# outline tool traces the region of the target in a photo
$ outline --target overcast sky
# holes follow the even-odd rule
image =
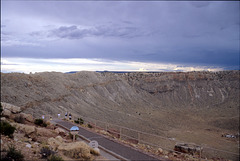
[[[21,72],[60,71],[64,72],[69,71],[92,70],[115,70],[136,71],[140,70],[157,71],[174,71],[239,69],[239,2],[227,1],[212,2],[208,1],[201,1],[197,2],[183,1],[178,2],[168,1],[119,1],[115,2],[111,1],[92,1],[88,2],[84,1],[3,1],[1,3],[1,60],[2,72]]]

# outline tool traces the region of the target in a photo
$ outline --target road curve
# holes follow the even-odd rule
[[[91,132],[85,129],[80,126],[78,126],[80,130],[79,131],[79,135],[81,135],[83,136],[89,140],[96,140],[99,144],[100,145],[106,149],[111,151],[127,159],[128,160],[142,160],[147,161],[160,160],[158,159],[131,148],[113,141],[101,135]],[[76,125],[70,122],[65,121],[56,119],[58,120],[52,120],[58,124],[63,126],[69,129],[73,126],[77,126]],[[163,159],[161,160],[166,160],[164,159]]]

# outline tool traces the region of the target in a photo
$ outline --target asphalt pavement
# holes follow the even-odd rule
[[[80,126],[78,126],[79,128],[79,135],[80,135],[86,138],[91,141],[94,140],[96,140],[97,141],[99,145],[112,152],[128,160],[143,160],[145,161],[160,160],[156,158],[141,152],[134,149],[130,147],[118,143],[103,136],[93,132],[89,131],[85,129]],[[72,126],[76,126],[77,125],[70,122],[57,119],[58,120],[52,120],[55,122],[60,125],[65,127],[70,130],[70,129]],[[163,160],[165,160],[164,158]]]

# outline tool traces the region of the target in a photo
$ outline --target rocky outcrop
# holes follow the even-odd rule
[[[8,123],[9,121],[12,126],[16,127],[16,129],[13,135],[13,138],[1,134],[1,141],[0,139],[1,147],[0,151],[1,155],[1,158],[5,158],[5,156],[9,154],[7,152],[9,148],[14,146],[18,152],[19,151],[24,156],[24,160],[42,160],[45,153],[46,160],[50,160],[52,159],[47,156],[51,154],[59,156],[65,160],[72,160],[70,153],[70,151],[69,153],[66,147],[63,152],[67,154],[71,157],[64,156],[63,153],[59,152],[57,148],[61,145],[66,145],[67,147],[71,146],[71,142],[70,145],[64,142],[69,142],[72,140],[66,140],[61,137],[62,136],[56,136],[55,131],[51,129],[44,128],[40,128],[33,125],[29,122],[24,122],[27,124],[22,124],[15,122],[7,117],[7,121]],[[91,154],[90,155],[86,154],[85,153],[85,145],[81,146],[73,146],[76,148],[75,152],[82,152],[77,155],[82,158],[82,160],[91,160],[95,157]],[[15,152],[9,155],[15,155]]]
[[[7,103],[3,102],[1,102],[3,110],[8,110],[12,112],[13,114],[20,113],[21,112],[21,108],[12,104]]]
[[[224,107],[235,108],[240,104],[237,97],[239,94],[239,82],[240,80],[239,71],[222,71],[220,72],[173,72],[151,73],[143,73],[139,72],[135,73],[122,73],[118,74],[123,78],[128,81],[128,83],[140,92],[145,91],[152,95],[159,100],[160,105],[167,107],[173,107],[184,108],[188,107],[207,108]]]
[[[2,107],[3,111],[2,112],[2,116],[9,118],[14,118],[14,115],[19,113],[21,112],[21,108],[17,106],[7,103],[3,102],[1,102]]]
[[[30,114],[22,113],[21,111],[20,115],[21,117],[25,119],[25,120],[33,123],[34,121],[34,119],[32,115]]]
[[[12,114],[11,111],[7,109],[3,109],[2,116],[9,118],[13,115]]]
[[[54,132],[54,131],[44,128],[38,127],[36,129],[36,135],[38,136],[42,136],[51,137],[56,135]]]
[[[62,136],[66,136],[67,134],[67,132],[63,129],[58,127],[58,128],[55,129],[55,132],[60,135]]]
[[[16,129],[22,133],[24,133],[27,137],[32,138],[41,137],[39,136],[48,137],[52,137],[56,135],[56,132],[52,130],[40,127],[37,127],[33,125],[30,125],[18,123],[11,123],[15,128],[16,126]]]
[[[23,113],[20,107],[7,103],[3,102],[1,102],[2,108],[3,108],[2,115],[4,117],[11,118],[9,119],[14,119],[18,118],[20,120],[21,118],[23,122],[25,120],[32,123],[34,122],[34,119],[32,115],[30,114]]]
[[[55,138],[52,137],[47,140],[47,143],[51,146],[54,151],[58,149],[59,146],[63,144],[63,138],[62,140],[61,136],[58,136]]]
[[[23,133],[24,133],[28,136],[30,137],[32,135],[36,133],[36,127],[31,125],[20,124],[18,123],[14,123],[13,126],[14,126],[20,131]]]
[[[83,142],[75,142],[71,143],[67,143],[63,144],[58,147],[58,150],[63,152],[63,154],[72,158],[77,159],[92,160],[93,158],[92,154],[90,152],[91,148],[85,143]]]
[[[58,151],[62,152],[65,156],[67,156],[71,158],[77,159],[92,160],[93,158],[93,154],[92,156],[91,151],[95,151],[95,150],[89,147],[86,143],[77,141],[79,142],[66,143],[62,137],[60,136],[58,136],[55,138],[52,137],[47,140],[47,142],[54,151],[58,150]],[[95,154],[100,154],[96,152],[95,152]]]

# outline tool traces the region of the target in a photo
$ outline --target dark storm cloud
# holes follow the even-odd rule
[[[81,30],[76,27],[78,26],[73,26],[67,27],[63,26],[61,27],[60,27],[57,29],[50,31],[49,36],[55,36],[61,38],[77,39],[79,39],[83,37],[89,33],[89,31],[84,29],[85,30]]]
[[[192,1],[188,2],[195,7],[198,8],[204,7],[208,6],[211,2],[205,1],[199,1],[201,2],[197,1],[193,1],[191,2]]]
[[[54,1],[50,2],[33,1],[27,2],[23,1],[21,2],[8,2],[3,3],[3,20],[5,27],[1,26],[3,38],[3,55],[11,57],[73,58],[99,58],[115,60],[132,61],[174,63],[216,65],[222,66],[239,65],[239,2],[208,2],[210,1],[168,2],[161,1],[151,2],[144,1],[136,2],[78,2],[80,1],[70,2],[66,1],[58,2]],[[4,33],[13,33],[8,36]]]
[[[88,28],[78,28],[78,26],[74,25],[70,26],[62,26],[56,29],[50,30],[48,36],[51,37],[56,37],[70,39],[81,39],[85,37],[108,37],[127,38],[134,38],[140,36],[146,36],[147,34],[147,32],[142,31],[139,29],[135,27],[129,26],[119,26],[113,25],[109,26],[105,25]],[[37,35],[40,33],[38,32],[36,33],[31,33],[31,35]]]

